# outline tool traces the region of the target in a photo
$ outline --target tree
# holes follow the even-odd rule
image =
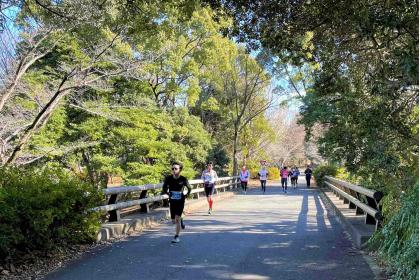
[[[301,164],[306,160],[305,149],[305,131],[303,126],[297,124],[298,116],[297,116],[284,107],[280,107],[278,111],[275,112],[270,120],[270,125],[275,133],[275,140],[267,146],[267,150],[270,157],[271,161],[278,162],[280,166],[283,166],[290,163]]]
[[[415,258],[405,259],[405,263],[397,262],[395,255],[415,256],[419,245],[395,247],[395,238],[390,237],[403,234],[395,226],[418,217],[399,213],[401,202],[418,184],[418,109],[419,93],[418,82],[418,1],[288,1],[208,1],[215,7],[224,7],[234,18],[235,26],[231,34],[240,41],[247,41],[250,48],[267,48],[282,61],[297,66],[310,65],[315,68],[311,73],[311,84],[307,87],[300,112],[302,116],[300,122],[306,127],[307,137],[311,136],[314,128],[323,133],[316,138],[320,154],[329,161],[342,164],[355,176],[363,186],[383,190],[386,195],[382,201],[385,220],[392,220],[394,226],[385,227],[381,241],[392,246],[397,252],[390,252],[390,247],[380,246],[382,253],[397,271],[397,278],[402,279],[414,278],[419,273]],[[416,236],[411,226],[403,235]],[[409,252],[398,251],[404,248],[410,247]],[[411,196],[408,204],[416,205]]]
[[[227,72],[223,84],[223,91],[225,95],[224,100],[225,106],[229,106],[229,118],[230,124],[233,128],[233,134],[232,138],[233,146],[233,173],[237,175],[238,169],[238,160],[237,156],[239,149],[239,140],[240,134],[250,122],[263,113],[270,107],[272,100],[269,96],[265,96],[269,81],[269,77],[256,61],[251,58],[247,54],[240,50],[238,54],[233,57],[231,61],[232,65],[231,71]]]

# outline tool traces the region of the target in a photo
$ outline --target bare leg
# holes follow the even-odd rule
[[[211,203],[212,199],[211,195],[207,197],[207,201],[209,206],[209,209],[211,209]]]
[[[181,228],[180,221],[181,217],[176,215],[175,217],[175,221],[174,222],[176,225],[176,235],[179,236]]]

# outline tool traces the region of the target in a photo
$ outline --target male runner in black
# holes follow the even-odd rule
[[[188,179],[180,175],[183,166],[179,163],[175,162],[172,165],[172,175],[167,176],[164,181],[162,190],[162,194],[169,194],[170,210],[171,217],[173,224],[176,224],[176,234],[173,239],[171,243],[176,243],[180,242],[179,237],[181,226],[183,230],[185,227],[182,217],[181,218],[183,211],[185,202],[185,198],[191,193],[191,188],[189,184]],[[188,190],[186,196],[183,192],[185,186]]]
[[[304,171],[306,179],[307,185],[307,187],[310,187],[310,183],[312,175],[312,168],[311,170],[310,165],[307,165],[307,169]]]

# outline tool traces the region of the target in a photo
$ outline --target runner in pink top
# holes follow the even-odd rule
[[[284,194],[285,193],[287,193],[287,182],[289,174],[289,172],[286,166],[284,167],[283,167],[280,173],[281,177],[281,182]]]

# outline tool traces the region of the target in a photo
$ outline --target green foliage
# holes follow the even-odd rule
[[[184,175],[193,179],[204,166],[211,147],[211,139],[198,118],[190,115],[185,108],[176,108],[166,111],[160,109],[152,103],[143,105],[142,107],[120,108],[114,110],[114,118],[110,119],[99,116],[93,116],[89,114],[81,114],[71,108],[66,109],[67,122],[66,130],[60,135],[59,142],[83,142],[92,143],[91,147],[82,145],[75,151],[80,157],[60,156],[62,162],[67,162],[67,165],[81,167],[85,172],[87,179],[95,185],[105,187],[110,176],[122,176],[126,184],[137,184],[156,183],[161,181],[163,176],[169,171],[171,161],[181,161],[184,165]],[[103,104],[106,104],[106,100],[102,100]]]
[[[35,250],[52,250],[58,246],[88,242],[94,241],[99,225],[99,218],[97,213],[90,212],[89,209],[100,204],[100,197],[97,191],[91,186],[71,176],[62,170],[54,169],[40,171],[11,168],[9,169],[0,169],[0,258],[15,257],[17,254]]]
[[[250,173],[250,178],[255,179],[259,179],[258,172],[259,172],[259,168],[248,168],[248,169]]]
[[[344,166],[350,175],[341,174],[347,180],[356,182],[365,187],[383,191],[385,196],[381,203],[385,220],[383,246],[380,251],[397,271],[397,278],[415,279],[418,242],[411,238],[415,222],[418,218],[418,205],[413,198],[401,201],[404,193],[411,192],[412,186],[418,184],[418,159],[419,155],[418,128],[418,102],[419,94],[418,83],[418,1],[390,1],[384,2],[367,0],[343,1],[268,1],[233,0],[229,1],[208,1],[228,8],[235,21],[233,31],[236,38],[253,43],[257,40],[272,53],[278,56],[280,63],[292,64],[298,69],[307,65],[311,78],[306,86],[301,108],[301,124],[305,125],[308,138],[320,131],[317,138],[320,154],[326,159]],[[330,172],[335,172],[335,168],[323,167],[314,171],[318,185],[322,186],[322,177]],[[296,82],[303,77],[292,74],[291,80]],[[266,11],[284,11],[288,13],[271,13]],[[250,44],[251,47],[261,48],[259,44]],[[407,201],[413,201],[409,210]]]
[[[269,175],[268,178],[270,180],[279,180],[280,178],[280,172],[279,168],[275,167],[269,167],[268,170]]]
[[[315,179],[316,183],[318,187],[325,187],[324,180],[325,180],[325,176],[332,176],[332,177],[336,176],[337,172],[337,167],[332,165],[319,165],[321,166],[317,166],[313,171],[313,175]]]
[[[228,171],[228,165],[230,161],[230,159],[226,151],[222,146],[221,144],[214,140],[213,139],[214,142],[210,151],[207,157],[207,161],[205,162],[213,162],[214,169],[217,173],[219,177],[224,176],[228,176],[230,175]],[[205,167],[206,166],[201,167],[204,169]]]
[[[408,279],[418,279],[419,271],[419,220],[419,201],[418,199],[419,189],[418,185],[402,196],[401,203],[401,207],[397,213],[391,217],[382,230],[377,232],[373,238],[369,242],[371,248],[379,249],[380,256],[386,260],[389,265],[390,271],[394,274],[393,279],[403,280]]]
[[[246,159],[247,164],[249,168],[260,168],[260,160],[269,157],[266,150],[266,144],[274,141],[276,136],[273,129],[268,122],[267,118],[263,115],[260,115],[247,125],[241,132],[239,140],[239,144],[241,148],[241,152],[242,158]]]

